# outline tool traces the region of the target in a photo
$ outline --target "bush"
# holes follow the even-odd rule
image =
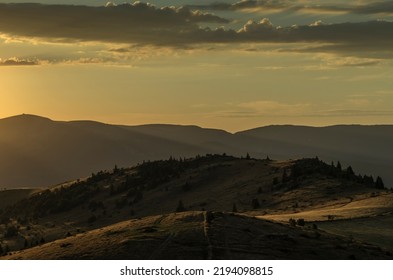
[[[9,238],[14,237],[18,235],[18,230],[16,226],[13,225],[6,227],[6,231],[4,235],[5,238]]]
[[[134,201],[133,199],[133,203],[136,203],[142,200],[143,198],[143,192],[141,190],[137,190],[135,196]]]
[[[182,190],[186,192],[190,190],[191,188],[190,184],[187,182],[182,186]]]
[[[97,219],[98,218],[94,215],[93,215],[89,217],[87,221],[89,224],[94,223]]]
[[[5,224],[6,225],[11,222],[10,218],[8,217],[2,217],[0,221],[0,224]]]
[[[183,204],[182,200],[179,200],[178,205],[176,209],[176,212],[182,212],[186,211],[186,209]]]
[[[375,187],[378,189],[383,189],[385,188],[382,178],[378,176],[376,180]]]
[[[291,226],[295,227],[296,225],[296,220],[292,218],[290,218],[289,221],[290,226]]]
[[[302,227],[305,226],[305,221],[302,217],[301,219],[299,219],[296,221],[297,225]]]
[[[252,207],[253,209],[257,209],[260,208],[260,204],[258,199],[256,198],[255,197],[252,201]]]

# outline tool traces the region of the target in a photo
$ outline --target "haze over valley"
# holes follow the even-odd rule
[[[134,126],[112,125],[91,121],[55,121],[42,117],[31,115],[20,115],[0,120],[0,133],[2,137],[0,144],[0,188],[43,188],[63,182],[89,176],[93,172],[112,169],[115,165],[126,167],[148,160],[188,157],[210,153],[244,156],[248,153],[253,157],[262,159],[268,157],[279,160],[318,156],[326,162],[340,161],[343,166],[351,165],[357,172],[382,177],[388,186],[393,182],[393,176],[390,170],[393,164],[393,160],[390,155],[393,138],[393,126],[386,125],[372,126],[348,125],[324,127],[287,126],[270,126],[234,133],[216,129],[206,129],[195,126],[165,125],[146,125]]]

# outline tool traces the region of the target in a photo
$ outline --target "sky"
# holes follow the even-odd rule
[[[16,1],[0,1],[0,118],[26,113],[44,116],[56,120],[95,120],[108,123],[133,125],[154,123],[189,124],[222,129],[233,132],[273,124],[290,124],[320,126],[339,124],[393,124],[393,1],[356,1],[254,0],[233,1],[217,0],[193,0],[136,2],[84,0],[66,0]]]

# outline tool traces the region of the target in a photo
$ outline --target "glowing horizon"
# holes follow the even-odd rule
[[[244,1],[240,4],[235,1],[223,1],[220,7],[212,5],[213,1],[182,1],[187,7],[164,8],[170,1],[152,1],[159,7],[142,3],[125,5],[107,5],[93,1],[65,1],[55,9],[48,5],[22,4],[0,4],[0,46],[1,118],[25,113],[38,115],[57,120],[93,120],[108,123],[134,125],[157,123],[180,124],[222,129],[233,132],[274,124],[288,124],[318,126],[341,124],[393,124],[393,70],[392,65],[393,9],[390,1],[381,2],[363,1],[350,5],[335,1],[335,5],[328,5],[323,1],[279,1],[272,3]],[[45,4],[60,3],[47,0]],[[72,6],[78,3],[91,6]]]

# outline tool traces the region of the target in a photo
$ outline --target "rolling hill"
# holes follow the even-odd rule
[[[378,259],[392,259],[393,243],[389,222],[393,215],[393,193],[380,185],[369,176],[359,176],[351,169],[325,163],[317,158],[280,161],[254,159],[212,154],[193,158],[147,161],[130,168],[114,168],[109,171],[101,171],[86,178],[62,184],[34,193],[12,205],[0,207],[0,243],[3,251],[11,251],[4,258],[21,259],[41,258],[46,259],[85,259],[138,258],[234,259],[281,259],[286,257],[292,259],[345,259],[349,258]],[[134,257],[128,254],[130,249],[135,253]]]
[[[374,259],[392,259],[391,253],[374,246],[360,243],[350,239],[315,230],[296,228],[250,217],[216,212],[183,212],[172,214],[146,217],[142,219],[133,219],[52,242],[28,249],[6,256],[7,259],[110,259],[147,259],[222,259],[226,260],[233,259]]]
[[[149,125],[135,126],[111,125],[90,121],[56,121],[33,115],[20,115],[0,120],[0,188],[43,187],[87,176],[94,172],[111,169],[115,166],[131,166],[146,160],[166,159],[170,157],[191,157],[198,154],[215,153],[225,153],[237,156],[244,156],[248,152],[255,158],[292,159],[317,156],[326,161],[340,161],[345,166],[351,164],[358,172],[382,176],[387,185],[393,184],[393,176],[390,171],[393,163],[391,144],[393,140],[393,126],[365,126],[353,125],[322,127],[284,126],[269,126],[232,134],[222,130],[201,128],[196,126],[164,125]]]

